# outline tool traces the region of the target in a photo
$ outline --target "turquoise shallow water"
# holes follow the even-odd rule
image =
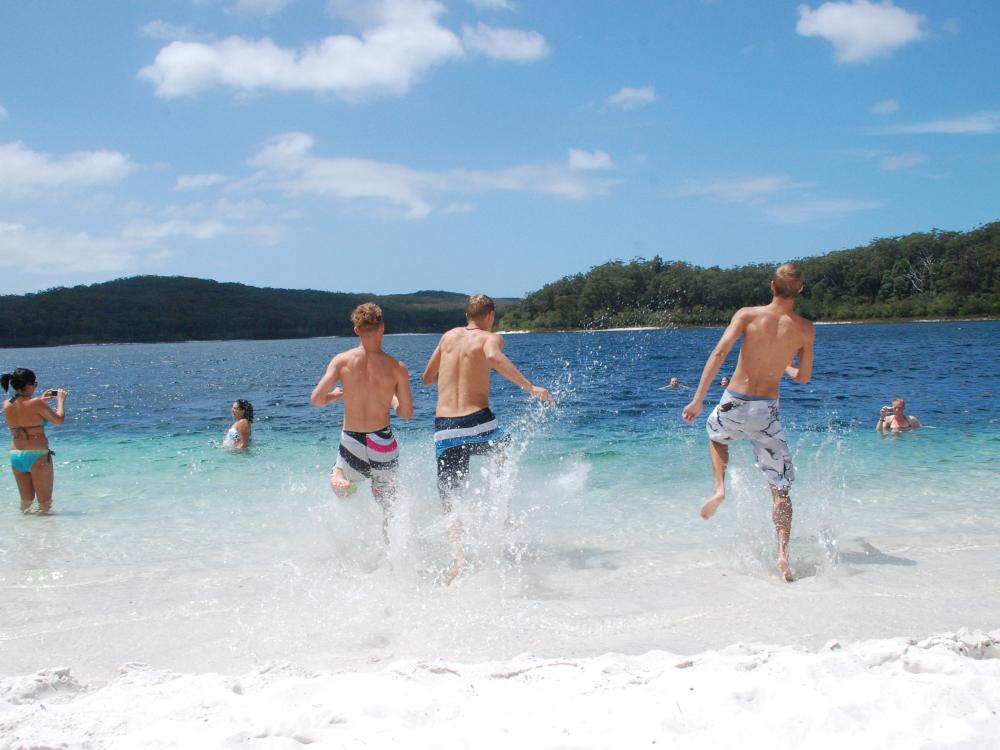
[[[307,396],[331,355],[354,344],[350,339],[70,347],[1,351],[2,369],[31,366],[44,386],[70,390],[68,424],[49,433],[56,456],[56,517],[20,517],[13,480],[4,483],[9,512],[0,514],[0,578],[8,605],[0,614],[0,671],[20,673],[59,662],[100,673],[132,660],[183,670],[227,669],[277,659],[314,666],[370,663],[397,656],[495,659],[528,650],[541,653],[700,649],[748,639],[810,643],[833,637],[889,636],[962,626],[997,627],[987,576],[1000,560],[995,464],[1000,455],[1000,411],[996,404],[998,322],[820,326],[814,379],[808,386],[784,385],[781,410],[797,466],[792,556],[801,580],[790,588],[773,575],[769,498],[746,445],[733,449],[730,498],[709,524],[696,516],[710,485],[703,417],[694,428],[679,419],[690,392],[659,389],[672,375],[693,386],[720,329],[511,335],[506,350],[532,379],[553,389],[559,406],[545,409],[496,378],[494,409],[515,435],[511,478],[501,485],[482,475],[465,511],[474,569],[457,587],[445,588],[439,578],[449,556],[434,481],[431,431],[435,391],[417,382],[436,336],[388,336],[385,348],[410,365],[418,415],[398,424],[404,486],[388,552],[380,544],[378,513],[364,490],[346,503],[333,498],[325,485],[339,435],[340,408],[311,408]],[[233,398],[255,403],[254,449],[246,456],[219,448]],[[900,394],[927,428],[898,438],[880,438],[873,429],[879,406]]]

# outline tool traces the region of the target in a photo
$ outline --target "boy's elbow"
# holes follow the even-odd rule
[[[319,394],[313,393],[310,397],[310,403],[315,406],[320,407],[325,406],[325,400]]]
[[[396,412],[399,417],[404,420],[410,420],[413,416],[414,411],[412,406],[406,409],[400,409]]]

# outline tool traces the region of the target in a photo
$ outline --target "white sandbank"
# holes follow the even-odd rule
[[[964,748],[1000,748],[1000,633],[962,630],[917,641],[905,638],[829,644],[818,650],[740,644],[686,658],[658,650],[637,657],[613,654],[589,658],[541,659],[525,655],[508,661],[470,664],[404,660],[372,672],[345,671],[315,674],[285,665],[271,665],[237,678],[213,674],[174,674],[138,664],[126,664],[107,686],[80,685],[68,669],[48,669],[31,676],[0,678],[0,748],[303,748],[623,748],[646,747],[691,748]]]

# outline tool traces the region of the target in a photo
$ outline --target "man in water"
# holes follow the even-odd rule
[[[905,401],[901,398],[897,398],[892,401],[892,406],[883,406],[875,430],[882,434],[896,433],[921,427],[922,423],[914,416],[905,414]]]
[[[694,399],[683,409],[683,419],[690,423],[700,414],[707,391],[734,344],[743,337],[736,369],[720,402],[706,420],[715,490],[699,511],[702,518],[709,519],[725,499],[725,472],[728,461],[728,443],[743,437],[751,438],[757,465],[767,479],[773,498],[773,519],[778,541],[777,568],[787,582],[794,580],[787,556],[793,508],[788,491],[795,476],[792,461],[779,418],[778,401],[781,376],[786,373],[793,381],[806,384],[811,377],[815,331],[813,324],[793,311],[794,299],[804,289],[801,269],[787,262],[776,270],[770,286],[773,296],[771,303],[765,306],[743,308],[737,311],[706,363]]]
[[[383,510],[383,537],[388,544],[388,525],[397,488],[398,446],[390,426],[390,408],[395,408],[396,415],[407,421],[413,416],[413,402],[407,369],[401,362],[382,351],[384,328],[381,309],[373,303],[365,303],[358,306],[351,315],[355,333],[360,337],[360,345],[334,356],[310,397],[311,404],[322,407],[344,398],[344,419],[337,460],[330,476],[330,486],[338,496],[345,497],[356,491],[358,482],[370,479],[372,494]],[[339,381],[343,387],[335,387]]]
[[[465,483],[472,455],[486,455],[504,447],[511,437],[501,428],[489,407],[490,375],[492,369],[545,403],[554,401],[549,391],[529,382],[503,352],[503,337],[491,331],[496,317],[494,301],[486,295],[476,294],[469,298],[466,308],[467,325],[445,332],[428,362],[423,377],[424,384],[438,384],[438,397],[435,415],[435,445],[439,493],[446,513],[452,514],[454,498]],[[459,519],[452,515],[448,532],[454,548],[454,559],[448,579],[449,583],[460,574],[464,563],[464,552],[461,547],[462,528]]]

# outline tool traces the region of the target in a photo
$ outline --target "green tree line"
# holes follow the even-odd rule
[[[869,245],[796,260],[804,272],[806,287],[797,307],[809,319],[829,321],[1000,315],[1000,221],[966,232],[933,231],[874,240]],[[507,308],[503,327],[514,330],[579,329],[645,325],[724,324],[738,308],[770,302],[769,282],[776,264],[751,264],[733,268],[703,267],[657,258],[613,261],[550,283]]]
[[[354,335],[349,313],[361,302],[373,301],[382,306],[387,332],[439,332],[464,323],[465,294],[433,291],[387,296],[263,288],[184,277],[141,276],[91,285],[52,289],[34,294],[0,296],[0,317],[5,323],[0,345],[7,347],[45,346],[86,343],[159,342],[198,340],[295,338],[335,335]],[[509,300],[497,300],[499,309]]]

